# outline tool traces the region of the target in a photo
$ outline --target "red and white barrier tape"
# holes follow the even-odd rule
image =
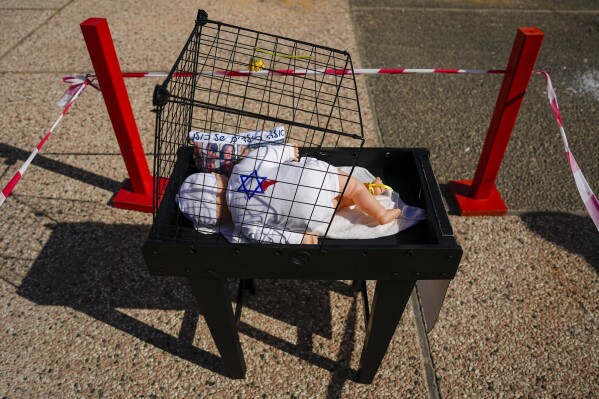
[[[565,148],[568,161],[573,174],[576,185],[583,202],[588,212],[599,232],[599,201],[591,189],[574,157],[574,156],[569,147],[555,92],[548,72],[542,71],[540,73],[544,75],[546,80],[548,97],[549,99],[554,118],[558,125]]]
[[[489,74],[506,72],[501,70],[474,70],[452,69],[409,69],[399,68],[397,69],[357,69],[353,71],[345,69],[285,70],[269,70],[265,69],[258,71],[215,71],[198,73],[199,76],[238,76],[301,75],[329,74],[333,75],[364,74],[402,74],[435,73],[457,74],[462,73],[474,73]],[[21,178],[32,161],[72,105],[84,89],[89,85],[99,90],[101,89],[90,80],[96,77],[92,74],[86,75],[67,75],[63,77],[63,81],[71,84],[57,104],[59,106],[64,107],[62,112],[51,128],[32,152],[26,161],[0,193],[0,208]],[[122,74],[124,78],[167,77],[170,72],[126,72]],[[173,77],[193,76],[193,73],[181,72],[174,72]]]
[[[62,78],[63,82],[70,83],[70,85],[56,105],[60,107],[64,107],[71,102],[72,98],[77,93],[82,84],[89,85],[99,91],[100,91],[100,87],[91,81],[95,78],[95,75],[87,74],[89,75],[67,75]]]
[[[17,183],[18,183],[33,160],[53,132],[56,127],[61,121],[78,97],[91,82],[87,79],[82,80],[80,79],[70,81],[72,84],[64,95],[67,96],[67,92],[71,100],[67,101],[61,113],[54,123],[31,153],[25,162],[20,168],[9,182],[0,193],[0,207],[5,202],[6,198],[10,195]]]
[[[258,71],[225,71],[199,72],[198,76],[246,76],[291,75],[297,76],[322,74],[339,75],[412,74],[503,74],[505,70],[452,69],[412,69],[400,68],[390,69],[381,68],[377,69],[331,69],[271,70],[265,69]],[[554,117],[559,127],[575,182],[586,209],[598,230],[599,230],[599,201],[591,189],[573,155],[569,148],[554,89],[548,72],[539,71],[545,76],[548,96]],[[17,173],[0,194],[0,207],[13,189],[35,156],[71,106],[88,84],[99,90],[89,79],[95,75],[67,75],[62,80],[72,84],[58,103],[61,106],[65,105],[62,113]],[[129,72],[123,74],[123,78],[167,77],[169,72]],[[172,77],[193,76],[193,73],[181,72],[175,72]]]
[[[323,74],[332,75],[363,75],[384,74],[388,75],[403,74],[503,74],[506,70],[489,70],[467,69],[417,69],[395,68],[361,69],[330,69],[307,69],[285,70],[275,70],[263,69],[259,71],[239,70],[241,71],[226,70],[222,70],[206,72],[198,72],[197,75],[202,76],[224,76],[229,77],[240,76],[266,76],[270,75],[283,76],[294,76],[317,75]],[[122,74],[124,78],[163,77],[167,77],[169,72],[129,72]],[[178,77],[193,76],[193,73],[185,72],[175,72],[172,77]]]

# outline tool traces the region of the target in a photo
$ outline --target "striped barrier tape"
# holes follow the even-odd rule
[[[406,74],[504,74],[505,70],[454,69],[417,69],[395,68],[361,69],[330,69],[306,69],[284,70],[275,70],[263,69],[258,71],[242,70],[237,71],[231,70],[220,70],[208,72],[197,72],[197,76],[224,76],[228,77],[257,76],[266,76],[270,75],[281,76],[299,76],[324,74],[331,75],[364,75],[383,74],[387,75]],[[163,77],[169,77],[169,72],[129,72],[123,74],[123,78]],[[174,72],[172,77],[186,77],[193,76],[195,73],[187,72]]]
[[[66,103],[61,113],[52,126],[46,133],[42,139],[33,150],[25,162],[20,168],[9,182],[0,193],[0,207],[5,202],[6,198],[10,195],[17,183],[18,183],[33,160],[58,125],[79,96],[91,82],[87,78],[85,80],[79,81],[80,79],[69,81],[72,84],[67,91],[70,98]],[[67,94],[65,93],[64,99]]]
[[[297,76],[322,74],[341,75],[412,74],[503,74],[506,70],[454,69],[418,69],[396,68],[378,68],[376,69],[318,69],[279,70],[264,69],[256,71],[226,71],[198,72],[198,76],[224,76],[228,77],[243,76],[293,75]],[[585,206],[599,232],[599,201],[588,184],[568,145],[567,139],[554,89],[548,71],[537,71],[545,76],[549,101],[555,119],[559,127],[569,163],[578,190]],[[62,80],[72,84],[58,103],[60,106],[64,105],[64,109],[57,120],[13,178],[0,194],[0,206],[2,205],[35,156],[76,99],[89,84],[98,90],[100,89],[89,80],[96,75],[67,75]],[[169,77],[169,72],[124,72],[122,78]],[[193,73],[185,72],[173,72],[173,77],[193,76]]]
[[[95,75],[87,74],[89,75],[67,75],[62,78],[63,82],[70,83],[70,85],[56,105],[62,108],[66,106],[71,100],[78,91],[81,85],[87,85],[91,86],[100,92],[100,87],[91,80],[95,78]]]
[[[565,149],[568,161],[577,187],[580,195],[589,215],[593,221],[599,232],[599,201],[586,180],[569,147],[559,107],[554,89],[548,72],[542,71],[540,73],[545,76],[549,101],[555,120],[558,125]]]

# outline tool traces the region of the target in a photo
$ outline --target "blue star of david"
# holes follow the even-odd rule
[[[263,188],[263,184],[267,178],[267,177],[258,176],[257,172],[255,169],[251,174],[247,175],[240,175],[240,185],[236,192],[244,192],[249,200],[255,195],[253,194],[259,193],[264,194],[265,192]],[[253,179],[257,180],[256,181],[256,185],[254,189],[251,189],[251,184]]]

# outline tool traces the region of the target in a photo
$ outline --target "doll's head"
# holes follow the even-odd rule
[[[196,173],[187,177],[181,185],[179,192],[176,197],[176,200],[180,210],[194,225],[198,229],[203,229],[209,232],[217,232],[219,223],[231,220],[231,215],[226,203],[226,191],[228,180],[226,176],[214,173]]]

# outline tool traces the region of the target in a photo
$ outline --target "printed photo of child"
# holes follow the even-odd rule
[[[218,144],[214,143],[208,143],[194,142],[194,151],[193,156],[196,167],[201,171],[207,173],[218,172],[220,165],[220,160],[219,149]]]
[[[217,172],[219,168],[219,147],[217,143],[208,143],[206,148],[205,157],[204,168],[204,172],[207,173]]]
[[[220,173],[227,176],[231,175],[233,167],[235,166],[236,162],[235,146],[232,144],[224,144],[221,149],[220,154]]]
[[[193,153],[193,157],[195,165],[200,171],[203,170],[203,159],[202,152],[203,144],[200,142],[194,142]]]
[[[238,161],[249,153],[252,150],[246,145],[239,145],[237,146],[238,152]]]

